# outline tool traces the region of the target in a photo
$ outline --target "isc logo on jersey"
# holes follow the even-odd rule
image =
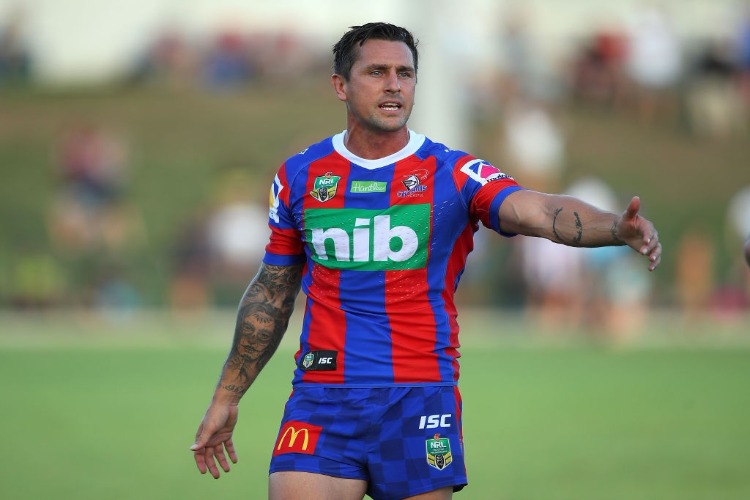
[[[311,249],[313,261],[330,268],[370,271],[419,269],[426,265],[428,242],[430,231],[430,204],[395,205],[386,210],[354,209],[307,209],[304,216],[306,240]]]

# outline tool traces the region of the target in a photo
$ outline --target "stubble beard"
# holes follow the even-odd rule
[[[402,115],[397,118],[385,118],[377,115],[377,112],[370,114],[364,121],[365,125],[371,130],[375,132],[395,132],[403,129],[407,124],[411,113],[411,109],[407,109]]]

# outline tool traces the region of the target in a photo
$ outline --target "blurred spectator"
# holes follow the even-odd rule
[[[746,263],[750,266],[750,234],[748,234],[748,237],[744,245],[744,255]]]
[[[128,279],[122,265],[117,263],[107,263],[99,269],[93,284],[92,295],[92,306],[99,315],[109,321],[115,323],[129,319],[142,304],[142,300],[139,292]]]
[[[226,30],[219,33],[211,45],[203,63],[203,79],[208,88],[215,90],[223,90],[236,88],[244,85],[256,76],[256,69],[252,63],[245,38],[238,30]]]
[[[627,47],[626,36],[614,27],[602,26],[590,39],[586,40],[576,57],[572,67],[571,84],[573,97],[583,102],[599,104],[611,109],[620,103],[624,89],[624,63]]]
[[[635,86],[634,92],[640,117],[645,123],[652,123],[659,115],[673,118],[677,110],[675,92],[683,73],[682,49],[676,35],[673,31],[669,19],[663,11],[653,8],[648,8],[638,14],[628,33],[628,47],[625,64],[626,73]]]
[[[580,249],[558,244],[542,238],[521,237],[520,248],[522,263],[523,277],[527,292],[526,307],[529,313],[528,317],[535,321],[542,330],[547,332],[578,328],[583,322],[584,291],[583,272],[583,254]]]
[[[750,184],[741,189],[729,200],[727,218],[727,247],[731,249],[742,248],[743,242],[747,243],[750,233]],[[739,301],[738,294],[742,297],[741,305],[745,307],[750,306],[750,269],[745,264],[745,256],[741,252],[731,251],[732,260],[729,270],[730,274],[723,287],[723,293],[718,296],[717,300],[723,298],[729,300],[724,309],[738,306]]]
[[[745,119],[740,84],[739,68],[733,53],[730,41],[722,38],[715,38],[704,45],[698,55],[687,85],[687,106],[691,128],[698,134],[711,137],[725,137],[745,129]]]
[[[180,87],[190,84],[194,80],[196,69],[198,63],[196,55],[186,40],[184,35],[177,28],[169,27],[160,32],[137,62],[132,78],[135,83],[144,83],[149,82],[164,83],[172,87]]]
[[[206,214],[199,212],[189,218],[177,238],[172,255],[174,270],[169,289],[168,302],[172,310],[181,315],[192,315],[203,312],[211,304],[210,277],[211,253],[210,244],[208,240]]]
[[[737,62],[740,75],[740,89],[744,104],[744,109],[746,113],[750,113],[750,6],[745,8],[740,20],[739,25],[736,31],[735,41]]]
[[[8,286],[8,301],[15,309],[39,309],[59,306],[65,302],[66,282],[66,276],[65,271],[58,261],[53,258],[49,253],[31,248],[24,248],[12,260]]]
[[[268,235],[270,231],[268,227],[268,207],[257,201],[261,197],[255,193],[267,193],[266,184],[257,185],[246,169],[236,168],[223,173],[218,182],[216,204],[208,218],[207,235],[211,258],[211,270],[216,300],[221,303],[227,300],[234,304],[238,290],[241,294],[248,281],[257,271],[257,264],[263,256]]]
[[[514,176],[526,186],[539,191],[552,191],[559,190],[559,184],[565,161],[565,143],[562,130],[544,106],[526,99],[518,98],[508,103],[504,119],[504,136],[501,144],[503,148],[502,153],[509,171],[514,172]]]
[[[128,151],[121,137],[107,128],[87,123],[80,123],[68,130],[59,145],[56,159],[60,183],[57,200],[52,208],[51,231],[53,240],[60,248],[83,252],[95,248],[119,249],[126,241],[133,226],[124,198],[127,177]]]
[[[648,311],[648,300],[652,287],[651,276],[640,264],[637,257],[626,246],[590,248],[578,249],[581,254],[582,264],[582,293],[585,313],[583,320],[590,333],[609,341],[622,342],[629,340],[640,332]],[[565,192],[596,206],[617,213],[623,209],[612,189],[599,178],[585,177],[571,184]]]
[[[0,86],[11,84],[26,84],[30,82],[32,58],[27,46],[25,30],[25,12],[19,7],[10,13],[7,20],[0,28]]]
[[[557,100],[560,92],[559,77],[550,67],[541,52],[535,45],[535,39],[532,33],[532,15],[529,10],[515,6],[503,13],[498,52],[500,98],[501,102],[514,101],[518,99],[527,99],[546,102]]]
[[[687,230],[680,240],[677,251],[676,268],[676,283],[679,305],[685,320],[691,322],[702,319],[704,314],[708,311],[716,285],[714,273],[715,251],[713,243],[706,236],[706,231],[701,228]]]

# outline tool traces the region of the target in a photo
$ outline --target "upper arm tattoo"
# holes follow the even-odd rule
[[[231,383],[223,383],[222,388],[240,394],[244,394],[276,350],[288,325],[301,284],[302,265],[288,266],[272,266],[263,264],[243,295],[238,311],[233,344],[225,366],[237,375]]]

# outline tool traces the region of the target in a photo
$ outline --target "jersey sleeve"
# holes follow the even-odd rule
[[[265,249],[264,263],[272,265],[293,265],[305,262],[304,247],[301,235],[296,225],[291,208],[291,190],[287,178],[286,169],[283,164],[274,179],[269,195],[269,226],[271,230],[270,237]]]
[[[516,182],[513,178],[486,161],[470,156],[466,156],[457,162],[454,172],[455,178],[462,196],[470,211],[471,215],[482,223],[486,227],[504,236],[514,236],[514,234],[504,232],[500,229],[499,208],[509,194],[524,188]]]

